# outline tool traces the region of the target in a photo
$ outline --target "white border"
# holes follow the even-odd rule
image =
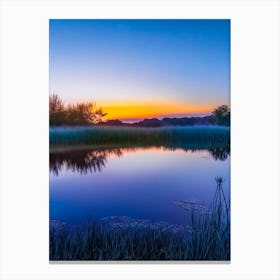
[[[180,279],[280,279],[279,262],[279,169],[279,73],[279,1],[170,1],[25,1],[1,1],[1,153],[1,183],[0,204],[1,209],[0,278],[6,279]],[[231,181],[232,215],[232,256],[230,264],[128,264],[94,264],[82,265],[78,264],[60,265],[49,264],[48,257],[48,54],[48,18],[231,18],[231,59],[232,157]]]

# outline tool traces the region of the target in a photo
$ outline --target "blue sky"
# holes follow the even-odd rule
[[[127,103],[148,102],[179,103],[202,108],[224,104],[229,105],[230,95],[230,20],[50,20],[50,93],[58,93],[65,102],[75,102],[81,100],[96,101],[99,105]]]

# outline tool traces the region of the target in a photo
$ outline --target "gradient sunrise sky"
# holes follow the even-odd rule
[[[58,20],[52,19],[50,23],[50,93],[57,93],[67,104],[79,101],[94,101],[108,113],[107,119],[119,119],[126,120],[168,116],[180,117],[188,115],[207,115],[216,107],[223,104],[229,105],[230,99],[230,20],[83,20]]]

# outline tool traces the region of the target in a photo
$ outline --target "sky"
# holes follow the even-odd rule
[[[84,20],[57,20],[53,19],[49,21],[50,51],[50,94],[56,93],[67,103],[86,101],[96,102],[97,107],[102,107],[107,114],[106,119],[136,120],[147,118],[177,117],[203,115],[208,115],[216,107],[223,104],[229,105],[230,99],[230,20]]]

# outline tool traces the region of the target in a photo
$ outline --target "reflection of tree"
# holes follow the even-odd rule
[[[100,171],[105,165],[107,159],[107,155],[103,151],[99,151],[95,150],[90,152],[86,151],[74,151],[64,152],[50,153],[50,171],[57,176],[64,166],[68,170],[72,170],[73,172],[77,172],[81,174],[86,174],[89,172],[93,172]]]
[[[212,148],[208,149],[209,152],[215,160],[219,160],[223,161],[227,159],[230,153],[230,147],[228,146],[224,147],[220,147]]]
[[[59,172],[64,168],[71,171],[81,173],[79,174],[84,174],[101,171],[105,166],[109,157],[113,155],[119,157],[120,157],[126,152],[135,152],[139,150],[149,149],[153,148],[174,151],[178,149],[183,150],[186,152],[193,152],[202,151],[202,149],[191,149],[183,147],[153,147],[148,146],[144,147],[136,147],[114,148],[105,148],[77,150],[73,150],[54,152],[50,152],[50,171],[55,175],[59,175]],[[207,149],[212,156],[215,160],[220,160],[224,161],[228,156],[230,152],[229,147],[218,147],[216,148]]]

